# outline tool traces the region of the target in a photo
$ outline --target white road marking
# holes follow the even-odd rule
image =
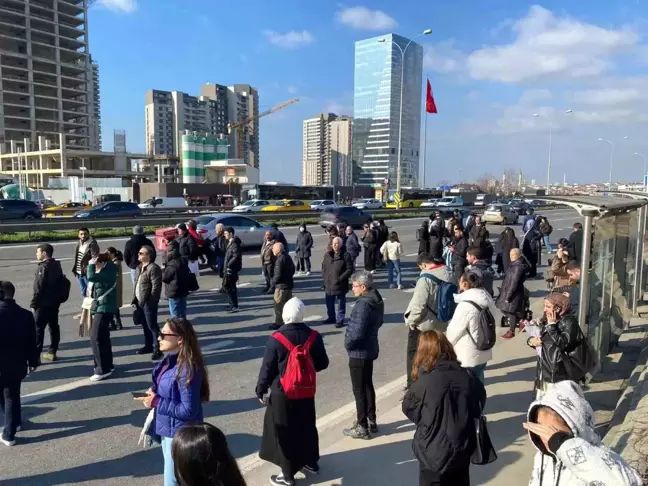
[[[418,256],[418,253],[411,253],[406,255],[407,257]]]
[[[74,390],[84,385],[90,385],[89,377],[84,379],[83,379],[61,385],[25,395],[21,397],[21,402],[23,405],[29,403],[48,397],[55,394],[62,393]]]
[[[237,286],[237,288],[245,287],[253,284],[250,282],[242,282],[244,283],[239,283]],[[221,290],[220,286],[219,288],[215,288],[209,290],[217,292]]]
[[[323,319],[323,316],[319,315],[311,315],[313,316],[308,316],[304,318],[304,322],[308,322],[315,321]]]
[[[407,293],[414,293],[415,289],[416,288],[409,288],[411,289],[406,289],[402,290],[402,292]]]
[[[212,344],[205,346],[201,347],[203,354],[207,352],[214,351],[223,348],[227,347],[235,343],[235,341],[233,340],[226,340],[222,341],[218,341]]]

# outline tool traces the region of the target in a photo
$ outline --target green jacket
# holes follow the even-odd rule
[[[109,290],[112,286],[116,284],[117,274],[117,267],[112,261],[108,261],[100,272],[95,271],[95,264],[89,264],[87,268],[87,277],[89,282],[93,284],[92,297],[97,299]],[[112,291],[105,296],[99,303],[99,305],[94,313],[115,313],[117,309],[117,296],[116,287]]]

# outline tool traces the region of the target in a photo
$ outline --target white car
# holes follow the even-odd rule
[[[383,205],[382,201],[372,198],[366,199],[361,199],[351,205],[359,209],[382,209]]]
[[[440,199],[438,198],[431,198],[426,201],[422,203],[421,203],[420,207],[436,207]]]
[[[335,208],[339,207],[338,206],[336,202],[332,200],[315,200],[310,203],[310,209],[316,211],[322,211],[326,209]]]
[[[226,227],[233,227],[236,236],[240,237],[243,247],[258,247],[262,246],[265,232],[270,230],[271,226],[264,226],[250,218],[234,213],[213,213],[199,216],[195,219],[197,226],[197,230],[204,239],[214,239],[216,234],[216,224],[221,223]]]
[[[258,212],[262,211],[263,207],[268,206],[271,204],[268,200],[255,199],[251,199],[233,208],[232,212],[241,213],[245,213]]]

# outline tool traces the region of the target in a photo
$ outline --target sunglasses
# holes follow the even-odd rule
[[[167,337],[181,337],[177,334],[168,333],[164,333],[160,332],[159,335],[162,339],[165,339]]]

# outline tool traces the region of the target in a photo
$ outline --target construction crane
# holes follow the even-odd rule
[[[230,134],[233,129],[238,128],[240,129],[249,124],[261,118],[271,114],[282,109],[299,101],[299,98],[293,98],[293,99],[283,102],[257,115],[233,124],[228,124],[228,131]]]

